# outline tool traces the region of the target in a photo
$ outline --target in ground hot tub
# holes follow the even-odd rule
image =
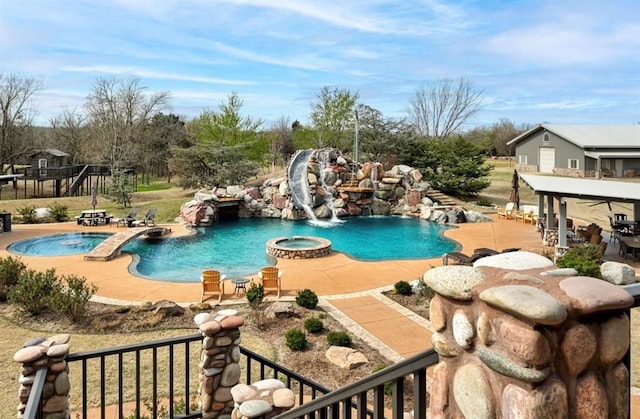
[[[292,237],[281,237],[269,240],[266,246],[266,251],[269,256],[286,259],[304,259],[322,257],[331,254],[331,242],[323,238],[308,236],[294,236]]]

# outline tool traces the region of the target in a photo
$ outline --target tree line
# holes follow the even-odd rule
[[[267,126],[262,120],[243,114],[243,100],[234,92],[215,108],[203,110],[196,118],[188,119],[170,112],[171,92],[150,92],[140,79],[97,78],[81,109],[63,109],[60,114],[52,118],[48,127],[34,126],[36,95],[45,88],[40,80],[13,74],[0,74],[0,169],[7,174],[15,165],[28,163],[26,157],[37,149],[54,148],[67,152],[71,163],[107,165],[110,169],[115,190],[127,187],[127,169],[135,168],[145,182],[157,177],[175,178],[179,185],[186,188],[210,188],[215,186],[242,183],[254,176],[263,168],[284,165],[297,149],[333,147],[353,156],[355,133],[357,129],[359,161],[378,161],[387,166],[405,164],[418,168],[435,187],[452,194],[473,195],[487,186],[486,176],[492,168],[484,163],[485,156],[511,155],[506,142],[526,130],[505,118],[488,127],[480,127],[464,132],[461,127],[484,107],[483,94],[468,78],[444,79],[418,86],[410,98],[404,118],[389,118],[377,109],[359,102],[358,92],[336,87],[323,86],[311,101],[308,125],[284,116]]]

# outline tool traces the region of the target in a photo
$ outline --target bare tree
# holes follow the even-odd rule
[[[18,159],[30,151],[28,141],[29,137],[28,132],[32,124],[34,113],[30,106],[32,98],[36,93],[44,88],[43,81],[11,74],[7,75],[0,74],[0,172],[2,172],[5,164],[15,164]]]
[[[145,94],[146,87],[142,85],[140,79],[123,80],[98,78],[91,93],[88,98],[85,106],[91,122],[91,131],[92,145],[100,160],[110,167],[112,183],[112,196],[115,201],[126,206],[130,203],[132,185],[129,178],[124,169],[131,166],[135,166],[141,150],[144,149],[144,136],[147,132],[146,128],[153,115],[165,109],[169,96],[168,92],[157,92],[149,95]]]
[[[469,79],[462,77],[456,80],[445,78],[431,84],[418,87],[411,98],[408,111],[408,119],[413,126],[417,134],[427,138],[445,138],[456,132],[462,124],[483,108],[482,92],[477,90]]]
[[[279,159],[283,162],[287,156],[295,151],[293,144],[293,129],[289,117],[281,116],[278,120],[273,123],[268,133],[269,135],[269,158],[271,161],[271,172],[275,171],[275,164]]]
[[[99,151],[101,159],[108,164],[113,171],[135,163],[135,158],[138,147],[141,143],[147,125],[155,113],[161,112],[168,104],[169,92],[157,92],[149,95],[145,94],[146,87],[142,85],[140,79],[118,80],[114,78],[98,78],[91,93],[88,98],[85,106],[89,115],[95,149]]]
[[[82,163],[89,163],[87,156],[88,153],[89,143],[87,116],[79,113],[75,110],[71,111],[65,108],[62,113],[56,117],[51,119],[50,123],[53,129],[53,143],[55,147],[66,152],[70,157],[70,162],[77,164]]]

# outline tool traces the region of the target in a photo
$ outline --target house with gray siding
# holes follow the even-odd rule
[[[537,172],[579,177],[640,177],[640,125],[577,125],[541,124],[536,127],[520,135],[506,144],[515,148],[516,169],[521,172]]]

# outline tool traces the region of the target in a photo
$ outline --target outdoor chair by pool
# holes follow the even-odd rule
[[[201,275],[202,289],[201,302],[205,301],[204,300],[205,294],[219,294],[218,302],[221,302],[224,292],[224,280],[226,276],[221,274],[218,270],[204,270]]]
[[[277,289],[277,298],[281,297],[280,296],[281,288],[281,280],[282,272],[276,267],[271,266],[262,268],[258,275],[262,282],[263,287],[265,290],[270,289]]]
[[[504,249],[500,252],[493,249],[487,248],[476,248],[471,256],[469,256],[461,252],[452,252],[446,253],[443,257],[443,265],[448,265],[450,258],[455,264],[462,265],[472,265],[477,260],[484,257],[496,255],[502,253],[506,253],[518,251],[521,249],[519,248],[508,248]]]
[[[466,265],[471,266],[477,260],[483,257],[486,257],[492,255],[489,253],[475,253],[469,256],[461,252],[449,252],[444,255],[443,260],[443,265],[448,265],[450,259],[457,265]]]
[[[125,227],[129,226],[134,222],[138,212],[138,208],[131,208],[128,214],[125,216],[121,218],[116,218],[112,220],[112,224],[116,223],[115,224],[117,228],[121,225]]]
[[[148,210],[147,211],[143,220],[137,221],[136,221],[132,224],[135,226],[146,226],[148,227],[155,226],[155,218],[157,214],[157,209],[153,208]]]
[[[514,216],[515,203],[513,202],[508,202],[505,206],[504,208],[498,208],[498,219],[500,218],[511,219],[515,219]]]

